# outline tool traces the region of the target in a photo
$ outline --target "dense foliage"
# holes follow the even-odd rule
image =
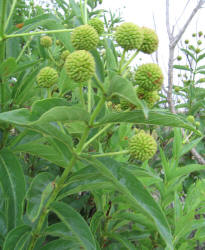
[[[22,0],[0,0],[0,136],[1,140],[0,163],[0,250],[14,250],[101,249],[113,250],[126,249],[192,249],[205,240],[204,211],[204,166],[191,156],[190,150],[195,147],[200,154],[204,155],[205,107],[205,88],[197,85],[204,82],[203,78],[197,78],[197,74],[203,74],[204,65],[198,65],[205,56],[202,51],[191,45],[181,49],[189,61],[188,65],[174,65],[176,69],[188,71],[188,75],[180,76],[179,86],[174,86],[176,102],[183,101],[175,107],[180,110],[180,114],[172,114],[166,107],[167,102],[165,92],[161,90],[165,78],[157,63],[142,63],[133,69],[129,66],[140,53],[151,54],[157,50],[159,41],[156,32],[148,27],[140,27],[133,23],[122,23],[121,17],[100,9],[101,0],[69,1],[59,0],[51,1],[50,5],[41,7],[32,2],[28,3]]]

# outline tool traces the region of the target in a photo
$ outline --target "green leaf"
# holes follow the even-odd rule
[[[110,39],[105,39],[105,43],[106,55],[106,62],[108,70],[115,71],[118,69],[117,62],[117,60],[113,51],[114,47],[112,50],[112,43]]]
[[[69,231],[67,226],[62,222],[54,224],[53,224],[48,227],[45,232],[46,235],[50,235],[56,237],[58,237],[71,240],[73,237],[72,231]]]
[[[131,82],[118,75],[116,75],[111,79],[110,84],[110,86],[108,90],[108,94],[110,97],[117,96],[118,96],[137,106],[142,108],[146,118],[148,117],[148,110],[142,102],[138,99],[136,94],[136,90],[133,86]]]
[[[27,214],[30,220],[33,222],[37,219],[42,210],[42,209],[49,197],[54,188],[53,184],[54,178],[51,174],[47,173],[40,173],[33,179],[26,196],[27,202]]]
[[[197,63],[198,62],[204,58],[205,57],[205,53],[201,54],[197,59]]]
[[[31,125],[47,123],[57,121],[64,122],[68,122],[66,123],[77,121],[88,122],[89,120],[89,114],[84,110],[78,107],[74,106],[70,107],[66,106],[60,106],[62,105],[61,101],[59,105],[55,105],[58,101],[54,99],[48,99],[41,101],[36,102],[32,107],[31,112],[28,109],[24,108],[11,111],[2,113],[0,115],[0,121],[2,121],[12,123],[18,125],[27,126]]]
[[[93,56],[95,60],[96,68],[96,73],[98,77],[101,82],[104,82],[104,66],[99,53],[97,50],[92,50],[91,53]]]
[[[6,218],[3,212],[0,211],[0,236],[4,237],[6,235],[7,231],[7,223]]]
[[[193,131],[198,134],[200,134],[201,133],[197,130],[196,130],[194,126],[190,125],[190,123],[186,121],[186,119],[181,116],[173,114],[169,112],[165,112],[160,110],[158,111],[150,110],[149,113],[148,119],[145,118],[144,115],[143,111],[139,110],[134,110],[136,111],[124,112],[110,113],[103,118],[99,121],[99,124],[114,123],[124,122],[141,124],[156,125],[166,126],[175,127],[180,127],[188,129]],[[1,115],[0,118],[1,120]]]
[[[41,144],[41,140],[37,140],[29,143],[19,145],[13,148],[13,152],[21,152],[28,153],[32,155],[34,155],[49,161],[57,165],[58,166],[65,168],[68,164],[68,161],[65,160],[64,157],[61,152],[57,151],[56,148],[53,147],[53,145],[47,145]]]
[[[104,217],[104,213],[101,211],[97,211],[92,217],[90,224],[90,229],[93,234],[95,234],[101,222]]]
[[[67,249],[72,250],[80,249],[79,247],[81,246],[75,242],[71,241],[62,239],[57,239],[59,240],[54,240],[48,243],[44,246],[39,249],[42,250],[69,250]]]
[[[99,189],[110,190],[112,189],[112,184],[95,169],[94,170],[92,166],[88,166],[76,172],[70,177],[68,182],[66,183],[64,187],[60,192],[58,197],[58,201],[69,195],[77,193],[84,191],[95,191]]]
[[[3,250],[9,250],[14,249],[18,250],[23,249],[24,246],[28,239],[29,235],[29,234],[31,231],[31,227],[30,227],[27,225],[22,225],[20,226],[15,228],[8,233],[5,239],[4,245],[3,246]],[[18,244],[18,246],[20,247],[16,248]]]
[[[91,232],[89,227],[85,221],[81,216],[80,214],[76,212],[73,208],[66,204],[62,202],[53,202],[50,207],[51,211],[53,211],[61,220],[68,228],[70,230],[73,232],[80,243],[85,249],[90,250],[95,250],[96,246],[94,237]]]
[[[195,54],[192,54],[189,50],[181,48],[180,50],[184,52],[186,56],[188,54],[196,63],[196,59],[194,55]]]
[[[204,137],[199,137],[201,138],[198,138],[192,141],[187,144],[183,145],[182,150],[180,150],[180,151],[179,154],[180,152],[180,157],[187,153],[199,143],[203,138]]]
[[[25,194],[25,181],[23,171],[21,166],[18,160],[14,154],[9,150],[8,149],[4,149],[0,151],[0,183],[3,189],[4,196],[6,197],[7,201],[7,208],[5,212],[5,214],[7,218],[8,224],[8,230],[12,228],[16,227],[22,223],[23,210],[23,206]]]
[[[186,165],[186,166],[175,169],[175,171],[170,171],[170,177],[173,178],[180,177],[184,175],[187,175],[191,173],[196,171],[205,170],[205,166],[198,164],[189,164],[191,165]]]
[[[153,221],[158,231],[159,232],[169,248],[173,250],[172,240],[172,236],[170,228],[166,218],[160,206],[158,205],[150,194],[140,181],[127,170],[123,167],[117,162],[109,158],[104,158],[100,161],[93,158],[91,159],[87,159],[87,161],[100,171],[102,175],[106,177],[114,184],[118,191],[125,195],[127,200],[132,206],[133,208],[135,205],[138,210],[139,208],[150,217]]]
[[[124,236],[118,233],[108,233],[108,237],[112,239],[114,239],[120,242],[123,247],[123,249],[126,248],[124,249],[132,250],[136,250],[136,248],[127,238],[123,237]]]
[[[180,65],[174,65],[173,68],[187,71],[192,72],[192,68],[191,70],[188,66],[184,65],[186,66]]]
[[[10,76],[15,70],[17,66],[16,62],[14,58],[8,58],[7,60],[3,62],[0,66],[0,77],[4,77],[2,78]]]

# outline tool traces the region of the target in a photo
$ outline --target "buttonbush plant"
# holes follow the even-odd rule
[[[134,23],[120,22],[121,18],[112,14],[109,22],[103,11],[96,8],[103,1],[52,1],[53,5],[41,7],[31,1],[31,9],[26,1],[0,0],[0,193],[0,248],[5,250],[20,249],[30,250],[81,249],[91,250],[106,249],[194,249],[198,241],[204,241],[204,186],[203,173],[205,166],[199,164],[188,156],[191,149],[202,142],[204,125],[195,113],[200,110],[191,111],[194,106],[193,100],[184,95],[190,106],[185,114],[179,115],[171,113],[162,107],[163,95],[161,91],[164,77],[159,65],[151,63],[138,65],[135,73],[129,65],[139,53],[153,54],[158,48],[158,38],[156,32],[148,27],[141,27]],[[181,93],[181,86],[175,93]],[[22,15],[19,20],[17,13]],[[134,77],[129,76],[130,70]],[[186,54],[192,53],[187,49]]]

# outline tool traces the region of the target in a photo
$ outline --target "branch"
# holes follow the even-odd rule
[[[205,165],[205,159],[199,154],[195,148],[194,147],[191,151],[192,154],[200,164]]]
[[[169,0],[166,0],[166,27],[168,35],[170,41],[172,41],[173,37],[170,29],[170,23],[169,8]]]
[[[196,6],[193,10],[191,14],[187,20],[183,27],[179,32],[178,35],[175,36],[173,41],[172,45],[174,48],[179,41],[187,28],[189,24],[195,15],[205,2],[204,0],[200,0]]]

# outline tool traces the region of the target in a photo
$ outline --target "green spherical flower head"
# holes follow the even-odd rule
[[[154,105],[160,98],[157,91],[147,91],[144,89],[140,87],[138,87],[137,90],[137,95],[140,100],[144,100],[147,104],[149,108],[152,108]]]
[[[44,36],[40,38],[40,43],[42,46],[47,48],[52,46],[52,38],[48,36]]]
[[[73,45],[76,50],[86,50],[88,51],[93,49],[96,48],[99,42],[99,37],[97,31],[91,26],[87,24],[88,25],[82,25],[74,29],[71,36],[71,41]]]
[[[187,117],[187,121],[188,121],[194,124],[195,123],[195,119],[194,116],[190,115]]]
[[[162,72],[160,68],[157,64],[151,63],[147,63],[149,64],[144,64],[138,67],[138,68],[135,74],[135,78],[136,84],[148,91],[160,90],[163,82],[163,76]]]
[[[70,51],[68,50],[66,50],[62,52],[61,57],[61,58],[64,62],[69,54],[70,56]]]
[[[195,122],[195,125],[198,129],[200,126],[200,122],[196,121],[198,122]]]
[[[151,54],[157,50],[159,42],[158,37],[154,30],[144,27],[142,27],[143,35],[143,40],[142,44],[140,48],[140,52],[141,51],[146,54]]]
[[[100,36],[104,31],[104,24],[101,20],[97,18],[92,18],[94,19],[89,20],[88,24],[94,28],[97,32]]]
[[[177,60],[180,61],[182,60],[182,57],[181,56],[177,56]]]
[[[69,77],[70,78],[76,82],[80,82],[79,83],[88,81],[94,74],[95,72],[95,62],[93,56],[88,52],[84,50],[80,50],[72,53],[68,56],[67,57],[65,63],[65,67],[67,74]]]
[[[198,32],[199,37],[201,37],[203,34],[203,32],[201,31]]]
[[[115,36],[117,42],[121,47],[127,51],[128,50],[135,50],[140,48],[142,44],[143,40],[143,34],[142,29],[138,26],[132,23],[123,23],[118,27],[116,31]]]
[[[141,130],[137,132],[137,134],[132,137],[129,141],[129,149],[131,157],[132,157],[138,160],[143,161],[151,159],[153,157],[157,150],[157,144],[154,138],[150,135],[146,133],[142,130]]]
[[[40,87],[49,88],[55,84],[56,82],[57,84],[58,78],[58,74],[56,70],[50,67],[43,67],[45,68],[41,69],[37,76],[37,82]]]

